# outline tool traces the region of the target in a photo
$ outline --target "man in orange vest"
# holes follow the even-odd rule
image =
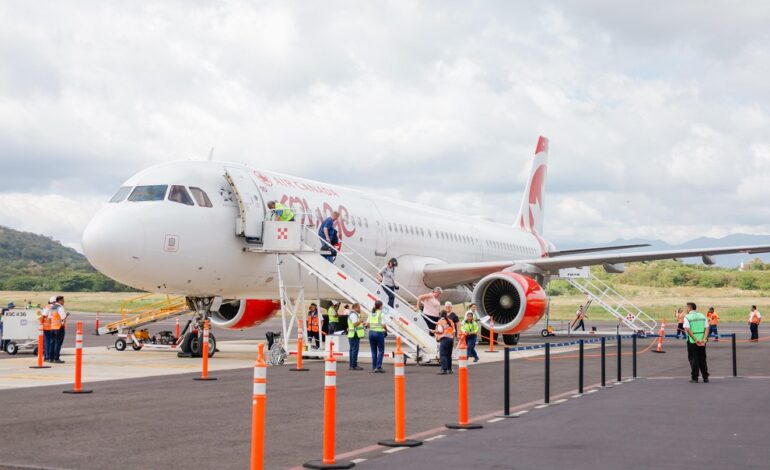
[[[308,342],[309,344],[312,337],[314,345],[316,349],[320,347],[319,322],[317,307],[316,303],[311,303],[308,313],[307,322],[307,330]]]
[[[52,362],[53,358],[52,352],[54,348],[54,344],[53,334],[51,328],[51,311],[56,303],[56,297],[54,296],[49,299],[48,305],[43,309],[42,314],[44,333],[44,341],[43,345],[44,351],[44,360],[47,362]]]
[[[434,336],[439,343],[439,350],[441,367],[441,371],[437,375],[445,375],[453,373],[452,366],[452,354],[454,343],[454,339],[456,326],[448,317],[447,310],[442,310],[434,332]]]
[[[718,329],[719,315],[715,311],[714,307],[710,307],[707,313],[707,318],[709,327],[709,331],[708,336],[714,336],[714,341],[717,342],[719,341]]]
[[[60,353],[64,340],[66,332],[66,320],[69,315],[64,308],[64,296],[57,296],[55,303],[50,311],[51,319],[51,330],[54,338],[51,362],[59,364],[63,364],[65,361],[60,360]]]
[[[761,321],[762,317],[756,306],[757,305],[753,305],[750,314],[749,323],[751,334],[750,342],[758,342],[758,327]]]

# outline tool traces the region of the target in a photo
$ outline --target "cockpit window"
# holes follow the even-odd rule
[[[108,201],[111,203],[115,203],[122,202],[131,191],[132,188],[128,186],[124,186],[126,187],[120,187],[113,197]]]
[[[134,202],[143,201],[160,201],[164,199],[168,185],[150,185],[148,186],[137,186],[133,191],[127,200]]]
[[[194,204],[192,200],[184,186],[177,185],[173,185],[169,191],[168,200],[170,201],[192,206]]]
[[[197,187],[190,187],[189,189],[198,205],[202,207],[206,207],[211,208],[212,204],[209,198],[205,192],[201,189]]]

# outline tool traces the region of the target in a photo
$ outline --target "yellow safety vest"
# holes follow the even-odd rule
[[[353,320],[352,322],[349,315],[348,317],[348,323],[347,334],[348,338],[355,338],[353,337],[363,338],[365,334],[365,329],[363,325],[355,326]],[[359,320],[361,314],[356,314],[359,315]]]
[[[469,322],[467,321],[463,321],[460,328],[462,333],[469,335],[474,335],[478,334],[479,330],[479,324],[474,321]]]
[[[295,216],[293,212],[288,208],[280,203],[275,203],[274,211],[282,211],[279,220],[284,221],[291,221]]]
[[[382,321],[382,310],[373,311],[369,317],[369,328],[371,332],[384,332],[385,330]]]
[[[339,318],[336,311],[333,306],[330,306],[327,311],[327,314],[330,322],[338,323],[339,319]]]

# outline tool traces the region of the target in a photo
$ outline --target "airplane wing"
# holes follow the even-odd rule
[[[609,246],[603,246],[587,248],[571,249],[567,250],[549,251],[547,256],[553,257],[587,253],[609,251],[650,246],[650,244],[642,244],[617,245]]]
[[[738,253],[756,254],[770,252],[770,245],[751,245],[747,246],[716,248],[699,248],[683,250],[673,250],[587,255],[571,255],[509,261],[499,261],[472,263],[450,264],[433,264],[425,266],[423,280],[426,286],[433,287],[438,286],[447,287],[475,282],[489,274],[509,268],[515,265],[526,265],[533,266],[547,272],[555,272],[561,269],[606,264],[617,264],[621,263],[697,257],[703,257],[705,262],[711,264],[710,256]]]

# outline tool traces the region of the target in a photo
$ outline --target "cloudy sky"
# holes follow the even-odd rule
[[[125,178],[150,164],[185,158],[205,158],[212,146],[216,157],[339,184],[366,187],[407,199],[460,212],[486,215],[511,223],[515,215],[538,134],[552,139],[546,201],[546,236],[564,244],[577,240],[603,242],[622,237],[658,238],[675,243],[703,235],[770,232],[770,3],[759,1],[669,1],[397,2],[79,1],[28,2],[19,0],[0,4],[0,225],[47,234],[77,249],[84,224]]]

